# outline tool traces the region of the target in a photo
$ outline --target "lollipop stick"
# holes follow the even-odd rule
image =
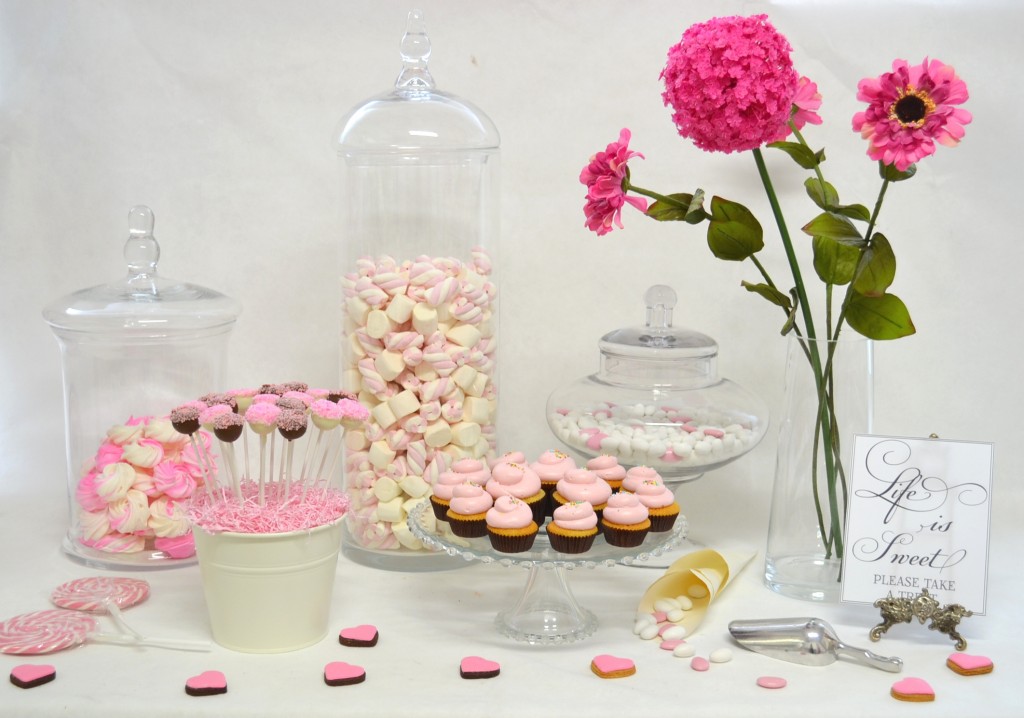
[[[266,434],[260,434],[259,478],[258,501],[260,506],[265,506],[265,472],[266,438]]]
[[[209,651],[211,647],[209,641],[161,638],[142,636],[135,634],[124,634],[95,632],[87,635],[88,640],[97,643],[131,646],[142,646],[191,651]]]
[[[213,500],[213,494],[208,469],[205,463],[197,441],[195,433],[189,435],[189,439],[203,478],[205,489],[209,498]]]
[[[318,427],[317,432],[317,437],[315,442],[308,440],[306,445],[306,449],[300,476],[300,480],[305,488],[306,478],[307,480],[307,470],[311,444],[313,447],[313,452],[314,460],[319,448],[321,440],[323,436],[323,430]]]
[[[272,483],[274,482],[274,473],[276,438],[276,432],[270,434],[270,446],[269,469],[268,481]],[[276,487],[272,487],[273,490],[276,490]]]
[[[221,450],[221,455],[225,464],[234,495],[238,500],[242,499],[239,479],[236,470],[233,443],[229,443],[222,440],[219,443]]]
[[[287,451],[282,453],[282,472],[284,488],[284,500],[286,503],[289,497],[294,454],[294,441],[287,441]],[[287,462],[284,460],[287,455]]]
[[[330,450],[329,446],[331,439],[331,434],[328,437],[328,444],[324,446],[323,452],[317,473],[314,477],[313,484],[315,485],[321,479],[325,478],[323,473]],[[333,434],[333,429],[330,433]]]
[[[334,450],[334,455],[331,462],[330,467],[326,475],[328,479],[333,476],[336,470],[338,462],[342,454],[342,450],[344,447],[344,432],[342,432],[342,436]]]
[[[251,478],[250,470],[249,457],[248,436],[247,432],[243,431],[243,447],[244,469],[245,469],[243,478],[247,480]]]

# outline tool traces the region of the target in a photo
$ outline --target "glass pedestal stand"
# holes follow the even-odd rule
[[[409,525],[414,535],[429,547],[452,556],[460,556],[463,560],[527,568],[529,572],[524,589],[514,604],[497,614],[494,624],[499,632],[515,640],[534,645],[550,645],[575,642],[587,638],[595,632],[599,622],[595,614],[580,605],[571,590],[568,581],[568,572],[580,568],[610,567],[620,563],[629,565],[652,558],[671,548],[685,536],[688,525],[684,516],[679,517],[671,532],[651,533],[640,547],[626,549],[610,546],[599,535],[590,551],[576,555],[563,554],[553,550],[542,528],[532,550],[514,554],[504,554],[493,550],[487,537],[475,539],[458,539],[459,543],[430,534],[421,524],[421,517],[432,508],[424,502],[409,513]]]

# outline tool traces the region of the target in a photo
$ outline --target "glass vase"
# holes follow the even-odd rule
[[[848,332],[852,336],[835,341],[811,340],[790,334],[788,339],[783,407],[779,423],[778,447],[765,561],[765,582],[773,591],[795,598],[818,601],[837,601],[840,594],[844,549],[847,490],[855,434],[871,433],[873,394],[872,341]]]

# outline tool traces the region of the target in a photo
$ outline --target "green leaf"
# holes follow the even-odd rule
[[[646,214],[657,221],[685,221],[691,224],[698,224],[706,219],[707,215],[702,206],[704,198],[704,191],[698,189],[694,194],[684,193],[674,193],[667,196],[676,202],[667,202],[663,200],[657,200],[648,207]]]
[[[857,247],[842,243],[828,237],[817,236],[812,239],[812,246],[814,254],[813,264],[818,275],[824,283],[839,285],[844,285],[853,280],[861,253]]]
[[[788,334],[795,328],[797,312],[799,304],[798,294],[796,288],[790,289],[790,296],[792,300],[792,307],[789,313],[787,320],[784,324],[780,332],[783,337]]]
[[[871,214],[866,206],[859,204],[852,204],[850,205],[837,205],[831,208],[832,211],[838,214],[869,223]]]
[[[801,229],[806,233],[814,237],[825,237],[856,246],[862,245],[864,241],[857,229],[848,218],[831,212],[824,212],[813,219]]]
[[[707,233],[707,240],[710,249],[717,258],[730,261],[743,261],[764,247],[762,227],[752,213],[743,205],[715,196],[711,202],[711,218]]]
[[[880,296],[867,296],[853,291],[846,309],[846,318],[849,325],[856,331],[866,337],[877,340],[890,340],[914,334],[916,330],[905,305],[896,295],[884,294]]]
[[[856,280],[853,286],[858,293],[868,296],[882,296],[892,283],[894,279],[896,268],[896,260],[890,244],[884,235],[876,233],[873,238],[871,248],[865,252],[865,256],[861,263],[862,267],[858,271]]]
[[[839,204],[839,196],[833,185],[824,181],[820,181],[815,177],[807,179],[804,184],[807,194],[819,208],[847,217],[866,222],[870,220],[870,211],[864,206],[859,204],[843,205]]]
[[[792,303],[789,296],[779,290],[764,283],[753,284],[745,281],[741,281],[741,285],[748,291],[759,295],[775,305],[782,307],[788,312],[792,310]]]
[[[900,182],[912,178],[916,173],[916,165],[910,165],[905,171],[901,172],[892,165],[886,165],[879,161],[879,171],[881,178],[893,182]]]
[[[804,145],[796,142],[775,142],[767,144],[768,147],[778,149],[786,153],[800,166],[805,169],[813,169],[819,165],[824,159],[824,151],[822,150],[816,153]]]
[[[839,196],[833,185],[827,182],[820,182],[816,177],[812,177],[805,180],[804,184],[807,194],[817,206],[823,210],[828,210],[836,206],[839,201]]]

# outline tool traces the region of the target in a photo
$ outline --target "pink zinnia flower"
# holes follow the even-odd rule
[[[856,113],[853,118],[853,129],[869,140],[868,156],[887,165],[893,165],[902,172],[921,159],[934,153],[935,142],[954,147],[964,135],[964,126],[972,121],[970,111],[955,106],[968,100],[967,86],[955,73],[954,68],[939,61],[926,59],[919,65],[911,66],[904,60],[894,60],[892,72],[885,73],[876,79],[866,78],[858,84],[858,99],[870,103],[865,111]]]
[[[822,98],[815,83],[805,76],[801,76],[798,81],[797,91],[792,101],[791,116],[791,123],[800,131],[807,123],[817,125],[822,124],[822,118],[816,113],[822,103]],[[788,122],[782,130],[776,141],[782,141],[791,134],[791,128]]]
[[[623,128],[620,133],[618,141],[608,144],[605,150],[592,156],[588,165],[581,172],[579,181],[588,187],[584,210],[586,217],[586,226],[600,236],[609,233],[616,226],[621,229],[621,209],[627,203],[644,212],[647,208],[647,201],[643,198],[627,195],[625,187],[628,177],[627,161],[633,157],[644,158],[641,153],[629,150],[628,145],[631,135],[630,130]]]
[[[728,153],[752,149],[777,139],[789,119],[798,86],[798,76],[792,65],[790,43],[768,22],[766,14],[749,17],[733,16],[713,19],[690,27],[684,32],[681,42],[669,49],[668,61],[660,76],[665,82],[664,103],[673,107],[673,120],[681,136],[689,138],[701,149]]]

